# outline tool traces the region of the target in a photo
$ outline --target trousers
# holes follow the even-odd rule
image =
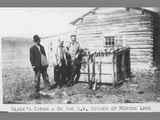
[[[66,68],[63,64],[62,66],[56,65],[54,68],[54,80],[56,83],[56,85],[59,85],[61,87],[65,84],[66,80]]]
[[[40,80],[41,74],[43,79],[44,85],[45,87],[49,87],[50,86],[49,77],[47,71],[47,67],[45,66],[41,66],[39,67],[35,67],[34,70],[35,75],[34,76],[34,80],[35,86],[34,84],[35,88],[35,91],[36,93],[40,91]]]

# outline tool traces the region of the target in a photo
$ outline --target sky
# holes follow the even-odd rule
[[[57,7],[52,7],[48,8],[42,7],[43,8],[38,7],[36,8],[32,8],[28,7],[30,8],[0,8],[0,36],[3,37],[25,37],[30,38],[35,34],[37,34],[41,36],[41,37],[50,36],[61,33],[65,33],[66,32],[74,29],[72,25],[68,24],[72,21],[81,16],[93,8],[79,7],[73,7],[67,8],[61,7],[63,8]],[[159,7],[157,10],[159,11]],[[148,8],[151,9],[153,8]]]
[[[80,7],[72,8],[58,8],[60,7],[54,8],[41,8],[37,7],[39,8],[0,8],[0,33],[1,37],[25,37],[29,38],[36,34],[40,35],[41,37],[50,36],[61,33],[67,32],[74,29],[74,27],[70,24],[68,24],[93,8],[87,8],[83,7],[79,8]]]

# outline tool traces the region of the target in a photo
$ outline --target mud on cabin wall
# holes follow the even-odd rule
[[[153,12],[146,11],[142,9],[126,8],[113,8],[113,9],[109,11],[108,8],[99,8],[95,10],[90,12],[85,16],[84,16],[74,23],[71,23],[77,27],[77,35],[78,39],[80,42],[81,46],[89,48],[91,50],[103,49],[105,44],[105,36],[113,36],[114,34],[115,40],[115,46],[119,45],[127,47],[130,47],[131,69],[131,70],[144,69],[149,69],[158,58],[155,58],[154,54],[158,54],[156,53],[159,47],[159,44],[155,45],[158,40],[158,36],[154,33],[155,29],[155,18],[156,14],[151,13]]]

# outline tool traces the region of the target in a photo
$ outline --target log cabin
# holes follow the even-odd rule
[[[160,51],[160,32],[159,27],[160,29],[159,22],[160,22],[158,13],[146,9],[140,8],[104,8],[98,7],[100,8],[95,8],[82,16],[71,22],[71,24],[75,26],[77,38],[80,43],[82,47],[87,48],[91,50],[103,49],[109,47],[118,47],[116,46],[129,47],[130,49],[130,53],[131,71],[139,69],[149,69],[154,66],[159,66],[160,62],[160,55],[159,57]]]

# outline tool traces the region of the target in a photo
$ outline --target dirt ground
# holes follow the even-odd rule
[[[115,88],[111,85],[101,85],[100,88],[95,91],[88,89],[88,84],[86,83],[78,83],[71,87],[64,87],[60,89],[57,88],[49,91],[45,90],[45,89],[41,91],[41,95],[39,99],[34,99],[32,96],[34,88],[33,87],[33,73],[31,69],[29,68],[9,68],[7,69],[3,69],[2,71],[3,87],[3,100],[5,104],[59,104],[96,104],[117,103],[139,103],[156,102],[160,102],[160,93],[157,86],[158,85],[157,80],[152,72],[148,71],[135,72],[130,80],[126,81],[121,85],[119,87]],[[51,83],[54,83],[53,77],[52,68],[49,68],[48,72],[50,76]]]

